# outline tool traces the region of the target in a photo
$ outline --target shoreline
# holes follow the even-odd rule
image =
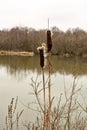
[[[15,51],[2,51],[4,50],[0,51],[0,55],[3,55],[1,56],[5,55],[18,56],[34,56],[34,52],[30,52],[22,51],[21,52]]]
[[[3,55],[10,56],[30,56],[31,57],[35,55],[35,53],[34,52],[20,51],[6,51],[0,50],[0,56],[5,56]],[[60,56],[68,58],[73,57],[78,57],[87,58],[87,54],[83,54],[82,56],[74,55],[67,54],[59,55],[56,54],[57,55],[55,56]],[[52,55],[56,55],[54,54],[52,54]]]

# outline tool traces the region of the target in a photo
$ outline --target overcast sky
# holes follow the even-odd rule
[[[17,26],[25,26],[32,27],[36,29],[40,29],[47,28],[47,23],[48,17],[50,20],[50,27],[55,26],[56,26],[60,29],[65,31],[66,30],[70,28],[74,28],[78,27],[87,31],[87,0],[0,0],[0,29],[9,28],[11,28]]]

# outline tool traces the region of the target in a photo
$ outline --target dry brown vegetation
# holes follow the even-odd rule
[[[45,42],[46,44],[46,29],[40,30],[36,30],[32,28],[22,27],[16,27],[9,30],[1,30],[0,33],[0,50],[9,51],[14,51],[18,52],[19,51],[34,52],[36,54],[38,53],[36,48],[41,44],[39,43]],[[66,55],[71,56],[76,55],[81,56],[85,54],[87,54],[87,32],[83,30],[78,28],[72,29],[70,29],[65,32],[56,27],[52,27],[52,34],[53,32],[52,38],[53,44],[52,51],[51,49],[52,54],[61,55],[68,56]]]

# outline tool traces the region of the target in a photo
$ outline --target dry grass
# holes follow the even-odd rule
[[[15,127],[15,130],[18,130],[19,122],[20,117],[22,114],[24,110],[23,109],[20,113],[16,112],[17,106],[18,98],[18,96],[14,102],[14,98],[12,98],[10,104],[8,106],[8,113],[6,117],[6,125],[4,130],[14,130]]]

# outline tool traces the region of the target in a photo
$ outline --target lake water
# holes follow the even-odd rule
[[[37,77],[37,82],[38,82],[42,81],[42,77],[41,70],[39,63],[39,56],[30,57],[14,56],[0,56],[0,130],[4,130],[3,129],[5,126],[5,118],[7,114],[8,106],[9,105],[12,98],[14,98],[15,101],[17,96],[18,96],[18,102],[17,111],[20,112],[23,108],[24,110],[23,114],[21,117],[21,122],[19,123],[23,124],[26,121],[34,121],[37,114],[33,111],[29,109],[27,109],[26,105],[30,104],[30,107],[35,108],[35,96],[31,94],[33,92],[31,84],[31,77],[35,81]],[[54,105],[56,105],[59,95],[64,92],[64,86],[66,87],[67,93],[67,95],[69,91],[75,76],[77,76],[77,80],[78,80],[77,86],[78,88],[82,86],[81,93],[80,91],[79,101],[81,97],[82,94],[85,104],[87,104],[87,62],[87,58],[76,58],[78,57],[72,58],[65,58],[56,56],[52,56],[51,59],[52,64],[51,79],[52,86],[51,87],[51,95],[55,97],[54,100]],[[45,79],[49,78],[48,77],[48,70],[46,66],[45,71]],[[41,97],[40,97],[42,101],[42,96],[43,95],[40,95]],[[20,127],[21,130],[24,129]]]

